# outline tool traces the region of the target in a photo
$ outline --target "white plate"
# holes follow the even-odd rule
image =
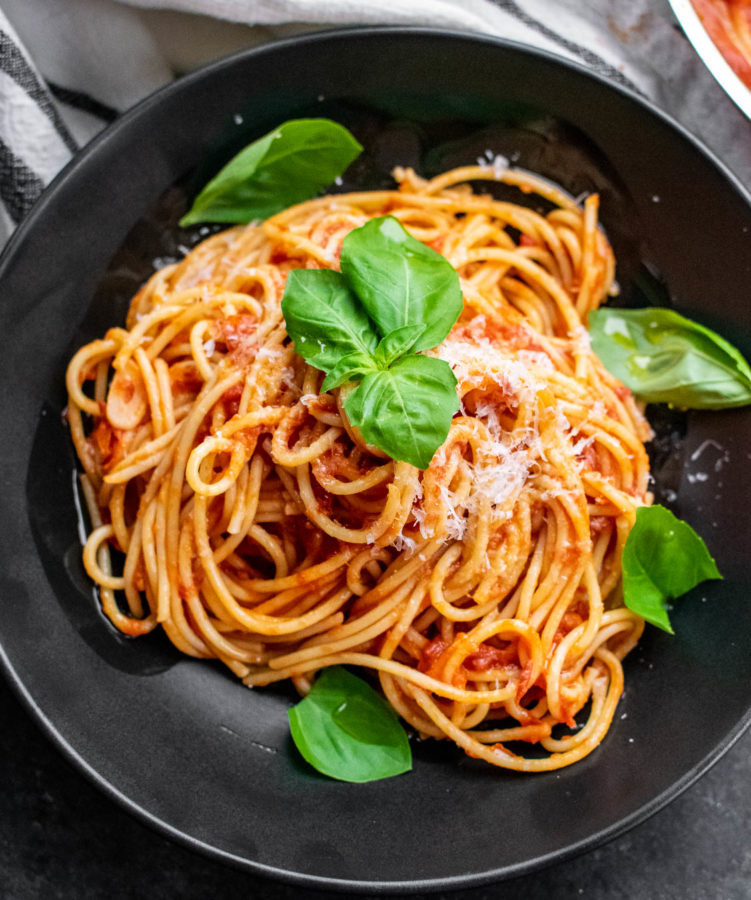
[[[751,92],[730,66],[704,27],[690,0],[669,0],[674,13],[689,40],[704,63],[714,77],[745,115],[751,118]]]

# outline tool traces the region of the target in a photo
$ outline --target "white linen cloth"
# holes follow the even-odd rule
[[[714,149],[747,185],[751,186],[751,123],[737,110],[698,59],[674,21],[666,0],[470,0],[120,0],[0,0],[0,246],[56,173],[103,125],[169,79],[207,60],[281,36],[334,25],[377,24],[421,25],[493,34],[541,47],[588,66],[603,76],[651,98]]]

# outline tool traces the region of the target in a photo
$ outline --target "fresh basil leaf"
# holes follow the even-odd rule
[[[394,776],[412,769],[411,752],[407,736],[391,706],[362,680],[339,666],[325,670],[319,675],[307,697],[288,711],[292,738],[304,759],[321,773],[343,781],[362,783]]]
[[[377,371],[379,367],[373,357],[359,352],[355,352],[341,358],[329,371],[321,386],[322,393],[336,388],[347,382],[361,377],[371,371]]]
[[[294,343],[296,352],[305,358],[309,364],[325,372],[332,371],[342,358],[355,354],[370,358],[378,343],[378,337],[367,315],[340,273],[326,269],[296,269],[289,272],[281,305],[288,334]]]
[[[374,445],[389,454],[392,458],[405,461],[421,469],[427,468],[434,454],[447,437],[452,417],[459,409],[455,375],[446,361],[420,355],[412,355],[401,358],[388,369],[366,375],[345,401],[344,406],[351,423],[359,429],[366,443]]]
[[[362,151],[362,147],[344,127],[333,121],[321,118],[292,120],[286,122],[249,145],[233,158],[202,190],[196,198],[191,209],[180,221],[181,226],[202,222],[246,223],[256,219],[264,219],[290,206],[308,199],[333,182]]]
[[[393,216],[372,219],[343,238],[340,268],[383,337],[408,325],[425,328],[412,349],[417,351],[434,347],[442,341],[458,318],[463,308],[463,299],[457,272],[445,258],[408,234]]]
[[[419,339],[426,328],[410,325],[406,325],[388,334],[380,341],[375,350],[373,356],[379,366],[386,368],[400,357],[411,351],[414,345]]]
[[[700,409],[719,409],[751,404],[751,368],[737,349],[713,331],[668,309],[652,308],[630,310],[603,308],[589,313],[589,330],[593,349],[608,370],[645,402],[666,402],[678,407]]]
[[[702,539],[687,523],[679,519],[665,507],[656,505],[637,509],[635,523],[628,536],[622,555],[623,588],[625,605],[654,625],[673,634],[667,611],[667,601],[681,596],[703,581],[723,578]]]

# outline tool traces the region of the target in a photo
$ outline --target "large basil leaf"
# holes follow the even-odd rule
[[[359,429],[365,441],[378,447],[395,459],[405,461],[421,469],[427,468],[435,452],[446,439],[452,418],[459,408],[455,377],[446,361],[420,355],[410,355],[400,359],[388,369],[366,375],[358,386],[347,397],[344,406],[351,423]]]
[[[656,505],[637,509],[636,521],[627,539],[622,556],[622,564],[624,599],[625,605],[654,625],[672,634],[673,630],[668,617],[667,601],[681,596],[703,581],[722,578],[704,542],[688,524],[675,517],[667,508]]]
[[[398,775],[411,769],[411,752],[407,736],[391,706],[362,680],[339,666],[325,670],[319,675],[307,697],[289,711],[290,730],[293,740],[304,759],[320,772],[338,780],[361,783]]]
[[[445,258],[408,234],[394,216],[375,218],[349,233],[342,243],[341,270],[383,337],[408,325],[425,326],[424,331],[412,348],[417,351],[434,347],[444,339],[462,311],[463,301],[457,272]]]
[[[308,364],[328,373],[345,357],[355,355],[361,360],[370,358],[378,343],[378,337],[366,313],[340,273],[326,269],[296,269],[289,273],[281,306],[289,336],[294,342],[296,352],[305,358]]]
[[[246,223],[256,219],[264,219],[290,206],[308,199],[332,183],[362,151],[362,147],[344,127],[328,119],[301,119],[287,121],[242,150],[205,186],[196,198],[191,209],[180,221],[183,226],[200,222]]]
[[[737,349],[713,331],[668,309],[652,308],[630,310],[605,308],[589,313],[589,325],[592,347],[607,369],[644,401],[669,403],[681,408],[716,409],[741,406],[751,403],[751,368]]]

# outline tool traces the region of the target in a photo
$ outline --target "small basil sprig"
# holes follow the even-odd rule
[[[667,601],[681,596],[703,581],[721,579],[721,575],[702,538],[686,523],[679,519],[665,507],[656,505],[637,508],[635,523],[628,536],[622,555],[623,588],[625,605],[654,625],[673,635],[667,609]]]
[[[420,355],[417,351],[433,347],[447,335],[463,309],[463,299],[457,273],[445,258],[410,236],[395,218],[388,216],[374,219],[344,237],[341,255],[341,273],[330,270],[293,270],[288,277],[281,308],[297,352],[311,365],[327,373],[321,390],[331,390],[349,381],[361,382],[345,398],[344,407],[351,424],[359,429],[365,441],[393,457],[424,469],[446,437],[453,417],[459,408],[455,377],[446,361]]]
[[[189,211],[180,221],[181,226],[202,222],[246,223],[256,219],[262,220],[290,206],[308,199],[333,182],[364,149],[346,128],[333,121],[321,118],[292,120],[286,122],[252,143],[235,156],[200,192]]]
[[[339,666],[325,670],[319,675],[307,697],[288,711],[291,735],[303,758],[318,771],[337,780],[360,783],[391,777],[412,769],[411,752],[407,736],[390,705],[362,680]]]
[[[608,370],[646,402],[665,402],[681,408],[718,409],[742,406],[751,403],[751,368],[737,349],[713,331],[669,309],[651,308],[629,310],[604,308],[589,313],[589,330],[593,349]]]

